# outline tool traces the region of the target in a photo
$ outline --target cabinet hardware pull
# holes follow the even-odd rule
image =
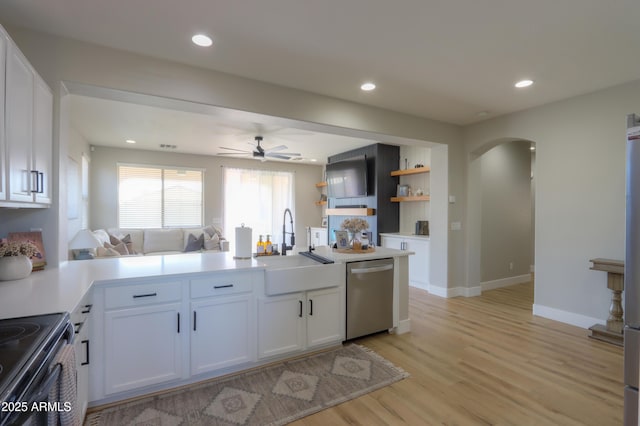
[[[299,301],[299,317],[302,318],[303,301]]]
[[[153,293],[144,294],[138,295],[133,295],[133,299],[138,298],[152,297],[157,296],[157,293],[155,292]]]
[[[90,361],[90,351],[89,347],[90,343],[89,340],[82,340],[81,343],[86,345],[85,348],[85,357],[86,361],[81,363],[81,365],[89,365]]]
[[[178,311],[177,316],[177,332],[179,335],[180,331],[180,314]]]
[[[38,172],[37,170],[33,170],[30,172],[32,177],[31,180],[32,185],[29,186],[33,187],[34,186],[33,183],[35,182],[35,189],[31,189],[30,192],[33,193],[39,193],[39,189]],[[33,177],[35,173],[35,181],[34,181]]]
[[[224,285],[214,286],[214,290],[215,289],[229,288],[233,287],[233,284],[226,284],[228,285]]]
[[[194,309],[193,316],[193,331],[196,331],[197,327],[197,314],[195,310]]]
[[[84,306],[85,309],[80,312],[84,314],[86,313],[90,313],[91,310],[93,305],[92,304],[88,304]]]
[[[313,314],[313,301],[311,298],[309,301],[310,307],[310,311],[309,315],[312,316]]]
[[[84,325],[84,322],[80,322],[78,323],[74,323],[74,334],[79,334],[81,330]]]
[[[38,172],[39,181],[38,186],[38,193],[44,193],[44,173],[42,172]]]

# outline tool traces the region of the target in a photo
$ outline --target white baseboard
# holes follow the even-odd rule
[[[410,318],[402,320],[399,320],[398,326],[396,327],[395,334],[402,334],[410,332],[411,326],[411,322]]]
[[[524,274],[517,276],[509,277],[495,280],[483,282],[480,284],[482,291],[486,291],[518,284],[525,283],[531,281],[531,274]]]
[[[606,323],[606,319],[596,318],[561,310],[537,304],[533,304],[533,315],[539,316],[561,322],[587,329],[595,324],[602,324]]]
[[[472,287],[461,287],[447,288],[431,285],[428,287],[428,292],[437,296],[445,298],[460,297],[458,296],[469,297],[479,296],[482,290],[480,286]]]

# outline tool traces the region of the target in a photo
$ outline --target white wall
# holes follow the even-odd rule
[[[58,92],[61,82],[77,83],[192,102],[198,105],[215,106],[295,120],[297,128],[354,136],[391,143],[430,146],[434,143],[449,145],[447,164],[443,167],[449,171],[448,184],[457,194],[464,195],[464,173],[455,170],[465,163],[460,127],[436,121],[368,106],[203,69],[134,54],[18,28],[7,26],[8,32],[56,94],[56,105],[65,103]],[[67,140],[61,136],[54,160],[64,166]],[[464,251],[462,235],[457,235],[449,245],[450,255]],[[457,265],[448,265],[455,274],[448,279],[461,280],[459,272],[463,270],[464,257],[456,256]],[[57,226],[63,207],[59,205],[44,215]],[[459,218],[462,210],[452,209]],[[57,257],[65,260],[66,252]],[[59,235],[66,236],[66,227]],[[60,188],[66,183],[61,179]],[[50,231],[55,235],[57,229]]]
[[[419,220],[430,220],[430,208],[432,203],[437,202],[446,202],[446,196],[441,199],[433,201],[405,202],[400,203],[399,210],[400,224],[399,231],[403,233],[415,233],[415,223]],[[431,167],[431,149],[427,148],[411,146],[400,146],[400,162],[399,169],[405,169],[405,160],[407,158],[408,168],[412,168],[417,164],[422,164],[427,167]],[[410,186],[415,196],[416,189],[422,189],[425,195],[430,194],[430,173],[401,176],[400,179],[401,184],[406,184]]]
[[[624,259],[625,217],[625,127],[627,113],[640,111],[640,81],[631,83],[488,121],[465,128],[465,139],[470,160],[474,151],[503,139],[525,139],[536,143],[535,258],[535,313],[586,327],[593,325],[595,321],[604,322],[608,313],[611,293],[606,288],[606,273],[589,270],[589,259],[597,257]],[[473,254],[480,251],[472,240],[469,249],[469,263],[474,264]],[[470,184],[469,201],[475,198],[473,185]],[[471,280],[468,285],[476,285]]]
[[[529,274],[531,261],[532,235],[531,222],[532,218],[531,199],[531,157],[530,144],[524,141],[513,141],[498,145],[479,157],[481,172],[482,209],[481,214],[481,279],[483,283]]]
[[[83,156],[90,160],[90,147],[88,143],[81,134],[71,128],[69,134],[68,157],[73,159],[77,167],[75,171],[77,174],[77,181],[78,185],[74,188],[68,187],[67,196],[68,202],[70,197],[74,197],[77,208],[78,215],[74,218],[68,218],[67,227],[67,241],[70,241],[82,228],[85,213],[82,207],[82,160]],[[68,167],[67,173],[71,172]]]
[[[316,226],[320,224],[322,211],[320,207],[315,205],[319,195],[314,184],[322,179],[322,166],[270,161],[265,162],[198,155],[169,153],[131,149],[124,149],[95,146],[91,156],[91,184],[90,188],[91,200],[90,229],[117,227],[117,162],[166,166],[190,167],[205,169],[204,194],[204,224],[221,222],[223,215],[223,199],[222,166],[294,172],[295,188],[294,225],[298,245],[306,243],[305,226]],[[277,228],[273,234],[272,241],[281,243],[281,228]],[[224,229],[225,235],[230,241],[234,239],[233,229]],[[255,194],[238,194],[238,196],[251,197]]]

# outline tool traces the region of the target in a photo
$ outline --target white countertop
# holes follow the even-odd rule
[[[150,277],[180,275],[253,268],[265,269],[268,265],[259,259],[236,260],[230,252],[221,253],[194,253],[151,256],[139,256],[115,258],[105,258],[90,260],[65,262],[57,268],[48,268],[43,271],[36,271],[25,279],[13,281],[0,281],[0,319],[56,312],[72,312],[78,306],[89,289],[95,284],[115,282],[119,280]],[[317,247],[316,253],[340,263],[351,261],[410,255],[412,252],[376,247],[376,252],[361,254],[343,254],[334,252],[328,247]]]
[[[380,233],[381,237],[382,236],[394,237],[399,238],[397,237],[423,240],[429,240],[431,236],[427,235],[419,235],[411,233],[404,233],[399,232],[395,233]]]

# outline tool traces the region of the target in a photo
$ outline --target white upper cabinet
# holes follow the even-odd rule
[[[8,201],[33,202],[33,196],[31,192],[31,151],[33,132],[34,75],[27,60],[13,43],[9,43],[7,51],[6,78],[6,98],[5,107],[7,156],[8,162]]]
[[[52,151],[53,117],[53,93],[42,79],[37,75],[35,76],[34,99],[34,120],[32,182],[35,182],[34,201],[38,203],[51,204]]]
[[[6,129],[5,128],[5,101],[5,87],[4,83],[6,80],[5,76],[6,64],[6,58],[8,39],[5,33],[0,28],[0,129]],[[7,199],[6,192],[7,183],[6,172],[6,155],[5,132],[0,130],[0,201]]]
[[[0,206],[17,207],[48,207],[51,203],[52,178],[53,100],[52,91],[35,71],[26,58],[4,31],[0,31],[0,66],[4,62],[0,76],[4,73],[6,77],[0,80],[0,94],[4,110],[0,109],[5,131],[0,138],[0,144],[4,144],[0,166],[3,175],[0,187]]]

